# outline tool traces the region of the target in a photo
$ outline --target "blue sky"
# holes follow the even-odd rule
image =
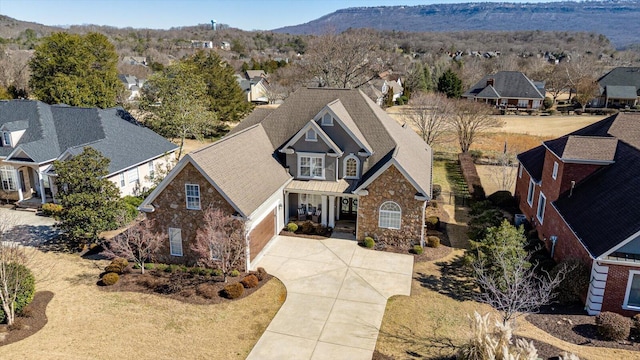
[[[71,25],[88,24],[107,25],[119,27],[150,28],[164,29],[177,26],[184,26],[208,23],[212,20],[245,30],[267,30],[289,25],[295,25],[307,22],[342,8],[365,6],[419,5],[424,4],[471,2],[475,1],[442,0],[438,1],[428,0],[213,0],[0,0],[0,14],[26,21],[30,21],[48,25]],[[512,0],[509,2],[541,2]]]

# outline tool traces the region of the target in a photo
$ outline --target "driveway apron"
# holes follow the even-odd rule
[[[261,267],[281,280],[287,289],[287,299],[247,358],[253,360],[315,359],[347,360],[371,359],[388,298],[394,295],[410,295],[413,267],[413,256],[363,249],[354,241],[339,239],[316,240],[294,237],[278,236],[253,267]]]

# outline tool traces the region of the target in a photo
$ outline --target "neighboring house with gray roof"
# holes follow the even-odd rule
[[[149,186],[156,167],[173,160],[177,146],[136,122],[130,114],[121,108],[104,109],[71,107],[64,105],[48,105],[39,101],[23,100],[0,101],[0,133],[2,137],[0,151],[0,199],[7,201],[22,201],[35,196],[43,203],[47,201],[55,200],[56,188],[54,181],[55,174],[49,170],[54,160],[64,160],[82,152],[85,146],[93,147],[110,160],[109,173],[108,178],[118,186],[123,196],[136,194]]]
[[[541,109],[545,94],[544,84],[540,82],[535,82],[529,79],[525,74],[515,71],[501,71],[494,74],[485,76],[462,95],[461,97],[482,102],[503,108],[532,109]]]
[[[617,108],[632,107],[637,105],[640,101],[640,67],[617,67],[607,73],[598,79],[599,89],[599,96],[594,99],[590,104],[594,107]]]
[[[128,101],[132,101],[136,99],[141,95],[140,92],[146,80],[137,78],[136,76],[126,74],[119,74],[118,77],[125,87],[130,93],[127,99]]]
[[[290,221],[312,220],[328,228],[337,228],[340,223],[351,227],[359,241],[370,236],[379,242],[407,249],[424,242],[424,210],[431,197],[431,174],[432,150],[410,127],[400,125],[361,91],[353,89],[303,88],[292,94],[276,109],[257,109],[220,141],[185,156],[143,203],[141,209],[170,236],[162,253],[164,262],[192,263],[196,260],[190,246],[195,239],[198,223],[202,222],[202,210],[212,207],[245,219],[247,228],[248,254],[246,264],[248,269],[272,238]]]
[[[247,71],[245,76],[236,73],[236,80],[243,91],[245,93],[246,101],[256,104],[266,104],[270,102],[269,95],[269,86],[268,82],[266,78],[261,76],[257,76],[250,78],[248,76],[249,71]],[[259,71],[264,74],[262,70]]]
[[[613,311],[629,317],[640,313],[640,220],[640,208],[638,204],[640,195],[640,114],[619,113],[562,137],[546,141],[539,146],[518,155],[520,166],[517,177],[515,194],[520,210],[536,230],[538,235],[556,261],[578,259],[591,270],[589,285],[582,294],[588,314],[595,315],[602,311]]]

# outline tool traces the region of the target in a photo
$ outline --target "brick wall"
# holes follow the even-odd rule
[[[147,214],[148,219],[155,221],[156,227],[167,234],[166,239],[159,254],[159,262],[193,264],[197,259],[190,247],[195,238],[198,224],[202,222],[203,210],[186,210],[185,183],[198,184],[200,188],[201,204],[201,209],[206,209],[210,206],[221,209],[225,212],[231,214],[236,210],[228,203],[191,163],[187,163],[184,167],[153,201],[155,211]],[[170,256],[168,233],[169,227],[181,229],[181,233],[183,245],[183,257]]]
[[[570,190],[572,181],[578,183],[601,167],[601,165],[564,163],[560,160],[550,151],[546,150],[542,176],[542,190],[548,201],[555,201],[563,193]],[[552,178],[554,162],[558,162],[558,172],[555,180]]]
[[[367,187],[368,195],[359,197],[357,220],[357,228],[358,240],[362,240],[369,235],[387,244],[408,249],[414,244],[419,244],[421,238],[424,221],[423,216],[424,201],[415,200],[416,189],[411,184],[400,172],[393,164]],[[400,207],[402,212],[401,229],[384,229],[378,227],[379,208],[386,201],[395,201]]]
[[[638,311],[626,310],[622,309],[630,270],[640,270],[640,268],[620,265],[604,264],[609,267],[609,268],[606,286],[604,294],[602,309],[601,311],[609,311],[618,313],[627,316],[633,316],[639,313]]]

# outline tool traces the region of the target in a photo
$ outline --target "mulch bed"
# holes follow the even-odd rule
[[[35,293],[33,301],[29,304],[24,312],[24,315],[16,318],[14,325],[11,330],[7,325],[0,325],[0,346],[11,344],[24,339],[36,333],[44,327],[48,321],[46,314],[46,308],[48,304],[52,299],[54,295],[53,292],[47,291],[41,291]]]
[[[222,296],[222,290],[227,285],[241,281],[248,273],[241,273],[240,276],[227,278],[227,283],[223,282],[223,276],[196,275],[179,271],[172,273],[156,270],[145,270],[145,275],[141,274],[140,270],[129,267],[116,284],[109,286],[100,286],[101,289],[108,292],[134,292],[150,294],[171,298],[180,301],[193,304],[214,304],[235,301]],[[259,289],[273,277],[268,275],[253,288],[245,288],[243,294],[239,299],[246,297]],[[209,284],[210,288],[206,295],[198,292],[197,287],[201,284]],[[99,280],[96,284],[100,285]]]
[[[631,337],[629,341],[621,342],[604,340],[597,333],[595,322],[595,316],[590,316],[585,313],[581,305],[578,304],[570,306],[565,306],[557,305],[543,307],[539,313],[527,315],[526,319],[531,323],[542,330],[555,337],[570,343],[587,346],[601,347],[622,349],[634,351],[640,351],[640,339],[635,339]]]

